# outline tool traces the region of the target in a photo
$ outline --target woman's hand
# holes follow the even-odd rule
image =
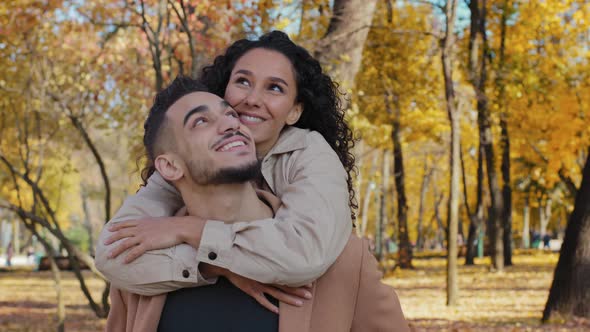
[[[277,306],[276,306],[266,298],[264,294],[268,294],[281,302],[300,307],[303,306],[303,301],[311,299],[312,295],[310,291],[311,287],[310,285],[296,288],[284,286],[262,284],[258,282],[230,272],[224,276],[234,285],[252,297],[265,308],[277,314],[280,312]]]
[[[109,258],[115,258],[127,250],[130,249],[125,258],[124,262],[129,264],[147,251],[152,250],[169,248],[182,243],[187,243],[198,249],[198,246],[205,222],[195,217],[161,217],[124,221],[109,226],[108,230],[114,233],[105,241],[105,246],[120,240],[125,239],[109,254]]]
[[[222,276],[226,278],[235,286],[253,298],[264,307],[275,313],[279,313],[278,307],[268,300],[264,294],[268,294],[281,302],[300,307],[303,305],[304,301],[312,298],[311,289],[311,284],[300,287],[290,287],[278,285],[269,285],[258,282],[236,274],[226,269],[215,266],[205,263],[200,263],[199,268],[202,275],[207,278]]]

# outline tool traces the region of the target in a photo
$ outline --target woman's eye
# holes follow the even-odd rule
[[[237,78],[235,82],[238,84],[246,86],[250,86],[250,82],[246,79],[242,77],[238,77],[240,78]]]
[[[271,84],[273,85],[270,85],[269,89],[276,92],[281,92],[281,93],[283,92],[283,88],[280,86],[276,84]]]

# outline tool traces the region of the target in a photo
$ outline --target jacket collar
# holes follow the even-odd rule
[[[291,126],[287,126],[282,131],[277,142],[266,155],[265,159],[273,155],[286,153],[306,148],[308,144],[306,139],[306,135],[308,134],[309,130],[295,127]]]

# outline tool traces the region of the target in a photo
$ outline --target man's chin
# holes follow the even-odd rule
[[[209,178],[209,184],[230,184],[243,183],[257,179],[261,176],[261,163],[258,159],[251,162],[240,166],[235,166],[224,168],[219,169],[214,175]]]

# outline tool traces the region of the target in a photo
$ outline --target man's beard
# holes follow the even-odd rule
[[[215,171],[208,171],[204,165],[198,165],[192,160],[187,164],[191,176],[194,182],[199,185],[214,185],[233,184],[244,183],[249,181],[258,179],[261,175],[261,160],[256,160],[248,164],[242,166],[222,168]]]

